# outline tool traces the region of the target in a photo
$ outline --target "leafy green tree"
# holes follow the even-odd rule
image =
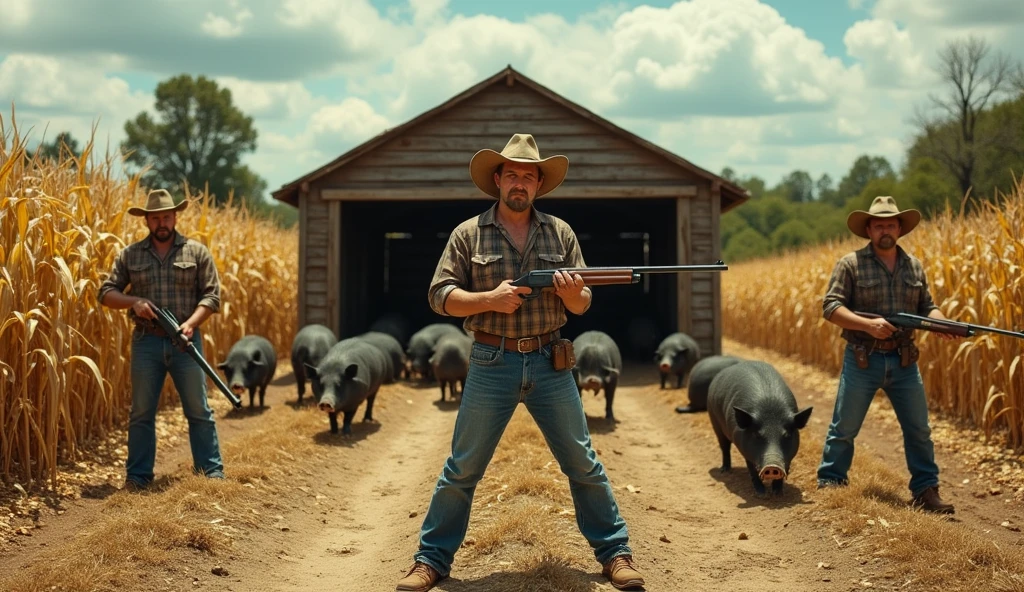
[[[959,209],[959,190],[955,179],[937,162],[929,158],[921,157],[910,160],[896,189],[898,202],[901,208],[915,208],[920,210],[924,216],[929,217],[943,210],[947,202],[951,201],[954,208]]]
[[[815,232],[803,219],[795,218],[786,221],[775,229],[769,238],[775,251],[779,251],[796,248],[816,242],[817,237]]]
[[[877,179],[888,178],[895,180],[896,175],[890,163],[883,156],[875,156],[861,155],[856,160],[847,174],[840,182],[838,189],[834,195],[832,203],[837,206],[843,206],[851,197],[859,196],[870,182]]]
[[[769,255],[772,247],[770,240],[756,230],[748,227],[733,235],[723,250],[723,258],[731,263]]]
[[[790,173],[781,183],[780,187],[783,197],[792,202],[809,202],[813,200],[814,183],[809,173],[797,170]]]
[[[81,148],[78,141],[72,136],[70,132],[64,131],[57,134],[51,142],[40,142],[35,153],[28,152],[28,157],[31,158],[38,156],[43,159],[49,159],[61,161],[72,156],[78,156],[81,152]]]
[[[126,138],[121,147],[129,152],[128,161],[140,167],[152,167],[144,179],[148,185],[162,187],[182,195],[186,182],[192,191],[208,188],[218,204],[226,203],[232,191],[236,202],[258,203],[267,187],[262,179],[240,162],[243,155],[256,149],[257,134],[252,118],[244,114],[233,104],[230,90],[219,88],[215,81],[202,76],[180,75],[161,82],[155,90],[157,119],[146,112],[139,113],[135,119],[125,123]]]
[[[980,153],[989,148],[1004,149],[1018,131],[999,126],[979,126],[984,110],[1013,90],[1014,67],[1009,57],[1001,53],[989,57],[990,47],[983,38],[972,36],[948,42],[939,53],[940,64],[937,69],[947,89],[942,96],[930,95],[932,107],[939,112],[933,116],[919,109],[915,119],[919,132],[917,144],[920,154],[938,161],[957,181],[961,194],[965,194],[975,186]]]
[[[835,196],[836,190],[834,186],[834,182],[830,175],[824,173],[815,183],[815,197],[817,201],[829,204],[836,205]]]
[[[735,210],[733,210],[721,216],[719,228],[720,241],[723,246],[727,244],[732,236],[745,229],[750,227],[746,220]]]

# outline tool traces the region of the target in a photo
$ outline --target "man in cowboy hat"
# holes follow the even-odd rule
[[[398,584],[396,590],[426,591],[447,574],[466,533],[474,492],[518,403],[523,403],[538,425],[569,482],[579,527],[614,587],[621,589],[642,586],[644,581],[633,565],[627,530],[604,469],[593,450],[580,395],[569,367],[556,368],[551,343],[560,338],[559,329],[566,321],[566,310],[578,315],[588,311],[592,296],[579,274],[556,273],[554,290],[529,301],[519,296],[530,289],[511,286],[510,281],[530,270],[586,266],[574,232],[563,220],[537,211],[533,201],[557,188],[565,178],[569,159],[560,155],[542,158],[532,135],[515,133],[500,153],[484,148],[470,160],[470,175],[476,187],[497,200],[492,208],[456,226],[440,259],[428,291],[429,304],[438,314],[465,318],[464,327],[475,336],[452,442],[452,451],[444,465],[422,525],[414,566]]]
[[[187,419],[194,471],[212,478],[224,478],[223,466],[213,414],[206,397],[206,374],[188,354],[173,347],[170,339],[155,321],[154,307],[168,307],[177,319],[186,319],[179,324],[183,333],[202,355],[203,348],[199,325],[221,307],[219,277],[211,253],[204,245],[181,235],[175,229],[177,212],[189,206],[186,199],[177,204],[166,190],[160,189],[149,192],[146,207],[133,207],[128,210],[129,215],[142,217],[149,230],[147,237],[126,247],[116,257],[112,272],[99,288],[98,297],[101,304],[116,309],[130,309],[128,314],[135,324],[131,347],[132,404],[128,432],[128,448],[125,488],[132,491],[144,489],[153,481],[156,446],[155,419],[159,397],[166,375],[170,373]],[[124,291],[130,285],[130,293]]]
[[[902,312],[940,319],[946,319],[933,301],[921,262],[897,245],[897,239],[910,233],[920,223],[921,215],[918,210],[899,210],[892,196],[877,196],[867,211],[855,211],[848,215],[847,226],[857,236],[871,240],[866,246],[841,258],[834,268],[823,304],[823,316],[843,329],[842,336],[847,343],[833,416],[827,434],[817,475],[819,488],[845,485],[854,452],[854,441],[877,389],[885,390],[903,431],[906,461],[911,477],[909,484],[913,505],[930,512],[954,513],[954,506],[941,500],[938,490],[938,473],[928,419],[928,409],[911,330],[899,330],[882,318],[865,318],[852,311],[889,315]],[[947,334],[936,334],[945,339],[954,339]]]

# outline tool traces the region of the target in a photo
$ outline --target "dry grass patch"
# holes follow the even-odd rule
[[[857,546],[873,557],[888,560],[892,567],[886,577],[907,589],[918,590],[968,591],[987,590],[1022,590],[1020,574],[1024,574],[1024,549],[1017,547],[1002,548],[978,531],[946,518],[909,508],[905,477],[867,455],[860,455],[851,470],[852,482],[849,487],[820,491],[815,494],[820,503],[819,517],[828,524],[841,546]]]
[[[295,438],[296,433],[308,433],[321,427],[322,417],[313,409],[293,414],[287,421],[266,422],[263,429],[256,428],[223,445],[225,465],[229,467],[227,480],[212,480],[193,475],[177,476],[158,481],[151,490],[138,494],[119,491],[106,500],[103,520],[58,549],[41,557],[37,564],[24,572],[0,578],[0,589],[21,592],[49,591],[82,592],[124,588],[129,579],[135,586],[141,577],[156,577],[155,569],[179,562],[184,555],[197,553],[217,557],[229,553],[237,539],[251,531],[271,524],[277,511],[276,493],[292,487],[289,477],[297,471],[310,471],[315,465],[314,444],[309,438]]]

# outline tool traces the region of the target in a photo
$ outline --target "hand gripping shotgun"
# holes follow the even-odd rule
[[[588,286],[627,284],[635,284],[639,282],[643,275],[686,272],[718,272],[728,270],[728,266],[720,259],[716,264],[664,266],[564,268],[560,270],[552,269],[531,271],[512,281],[510,285],[531,288],[531,292],[527,294],[519,294],[522,299],[534,299],[540,296],[543,290],[554,288],[553,276],[556,271],[563,271],[573,274],[579,274]]]
[[[236,409],[242,407],[242,400],[233,393],[199,352],[191,341],[185,338],[180,329],[179,323],[172,313],[166,308],[152,307],[155,313],[157,322],[170,338],[175,347],[191,356],[199,365],[202,370],[210,377],[218,388],[228,399]]]

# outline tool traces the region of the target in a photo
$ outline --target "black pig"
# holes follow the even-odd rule
[[[765,484],[770,483],[773,493],[781,493],[783,484],[789,473],[790,464],[798,451],[800,442],[799,431],[805,427],[811,414],[812,406],[797,412],[797,403],[792,392],[776,369],[768,363],[760,361],[742,361],[720,371],[711,383],[708,398],[708,413],[722,452],[722,472],[731,470],[731,445],[735,444],[746,462],[755,491],[760,495],[766,494]]]

